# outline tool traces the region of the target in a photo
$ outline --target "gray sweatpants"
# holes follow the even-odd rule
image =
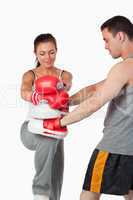
[[[31,150],[35,150],[35,167],[36,173],[33,180],[32,191],[33,189],[33,194],[36,194],[45,195],[49,196],[50,200],[59,200],[60,198],[62,183],[63,179],[64,159],[64,145],[63,140],[60,140],[46,137],[42,135],[34,134],[28,131],[27,126],[28,122],[26,121],[22,124],[21,131],[21,139],[24,146]]]

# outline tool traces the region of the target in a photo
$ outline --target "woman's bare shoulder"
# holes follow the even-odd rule
[[[71,72],[64,70],[63,71],[62,77],[64,81],[71,82],[73,77]]]
[[[35,69],[34,68],[32,69],[27,70],[29,71],[24,72],[23,77],[22,75],[22,79],[26,81],[27,79],[27,81],[30,80],[34,80],[34,75]]]
[[[61,76],[62,81],[65,83],[67,92],[69,89],[70,91],[70,89],[72,85],[72,77],[73,79],[72,73],[68,71],[63,69],[62,71],[60,68],[60,73],[62,73]]]
[[[63,69],[56,68],[56,69],[58,72],[58,74],[62,73],[62,76],[63,80],[72,80],[73,77],[71,72],[68,71]]]

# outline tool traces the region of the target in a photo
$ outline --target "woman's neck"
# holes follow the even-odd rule
[[[37,72],[38,76],[47,75],[53,75],[58,76],[58,72],[57,68],[53,66],[54,67],[47,68],[43,66],[39,66],[36,70],[36,74]]]

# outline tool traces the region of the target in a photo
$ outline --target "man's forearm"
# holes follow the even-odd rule
[[[86,118],[87,117],[88,117],[99,109],[100,109],[102,105],[101,105],[99,100],[93,96],[94,97],[89,98],[83,102],[75,109],[71,112],[69,113],[61,119],[60,124],[61,122],[61,126],[65,126],[71,124],[82,120]]]
[[[65,126],[76,122],[80,121],[85,118],[88,117],[99,109],[104,105],[106,101],[103,101],[102,97],[98,91],[101,87],[105,81],[104,79],[96,84],[89,86],[85,88],[84,88],[70,98],[70,105],[75,105],[81,103],[78,107],[71,112],[66,115],[66,116],[62,118],[61,122],[61,126]]]
[[[69,101],[69,105],[72,106],[80,104],[80,103],[89,98],[90,98],[96,93],[97,89],[98,89],[102,86],[105,81],[106,80],[103,80],[99,82],[86,87],[82,89],[78,92],[70,97]]]
[[[95,87],[92,85],[87,87],[86,87],[82,89],[78,92],[73,95],[69,98],[69,105],[72,106],[80,104],[82,102],[93,95],[95,91]]]

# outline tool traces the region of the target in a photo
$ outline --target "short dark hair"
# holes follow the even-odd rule
[[[133,25],[131,21],[127,18],[123,16],[115,16],[111,18],[104,22],[101,26],[101,30],[104,30],[106,27],[114,36],[120,31],[121,31],[127,34],[127,35],[129,39],[129,40],[133,40]]]

